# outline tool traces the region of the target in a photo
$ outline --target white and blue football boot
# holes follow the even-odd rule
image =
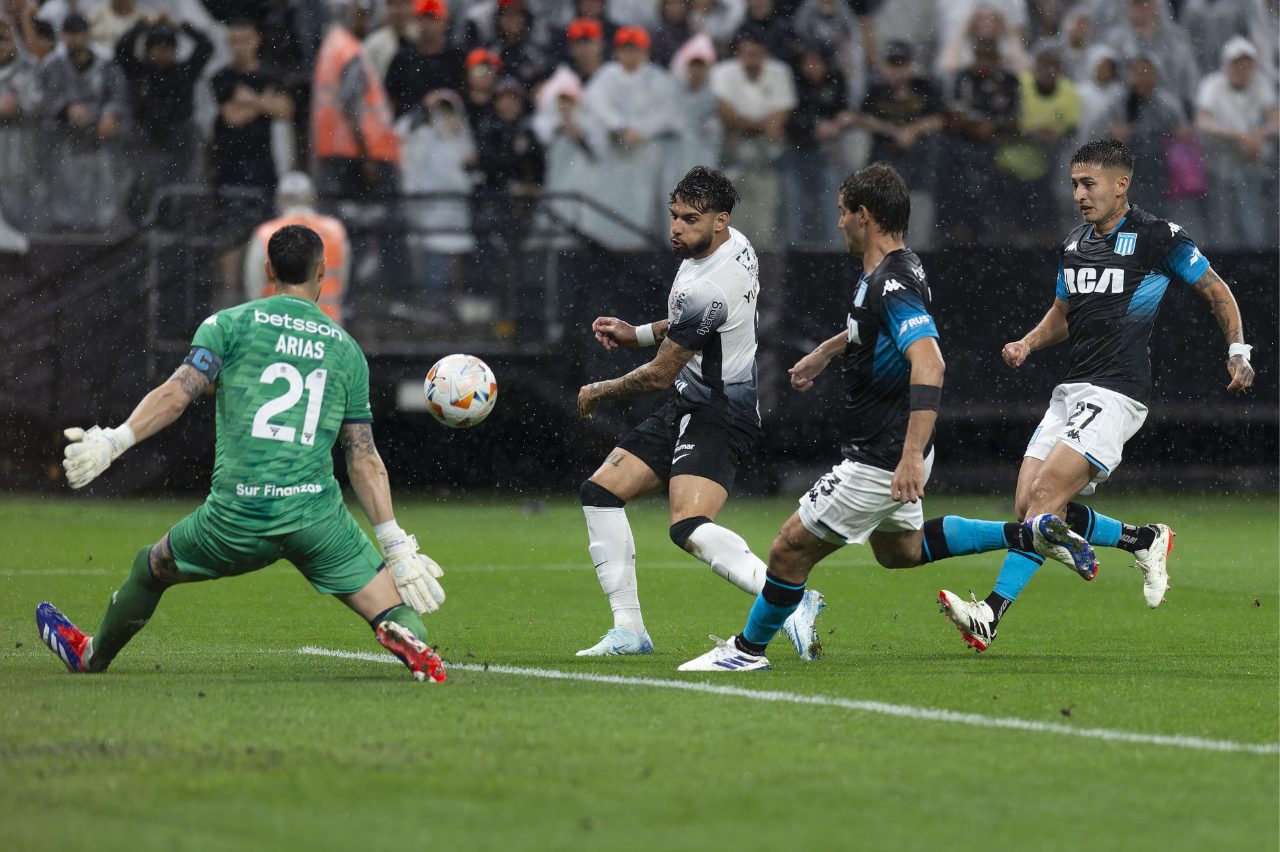
[[[1056,560],[1071,568],[1087,581],[1093,581],[1096,577],[1099,567],[1094,550],[1087,540],[1073,531],[1063,519],[1051,514],[1040,514],[1024,523],[1029,527],[1036,553],[1044,557]]]
[[[41,639],[72,673],[85,673],[89,671],[85,658],[85,653],[89,648],[92,637],[87,636],[51,603],[43,602],[38,605],[36,612],[36,620]]]
[[[809,661],[819,659],[823,650],[821,641],[816,628],[816,622],[826,606],[824,596],[816,590],[810,589],[805,591],[799,606],[786,620],[782,627],[782,631],[796,649],[801,660]]]
[[[641,655],[653,653],[653,645],[647,633],[642,635],[628,629],[619,627],[612,627],[595,645],[577,652],[575,656],[602,656]]]
[[[679,666],[677,671],[688,671],[709,672],[767,670],[772,668],[766,656],[751,654],[738,648],[735,641],[736,636],[732,636],[727,640],[712,635],[709,638],[716,642],[716,647],[710,651]]]

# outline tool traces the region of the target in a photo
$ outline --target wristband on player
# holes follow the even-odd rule
[[[651,347],[656,345],[656,338],[652,324],[646,324],[635,327],[637,346],[643,348]]]
[[[1252,346],[1244,343],[1233,343],[1229,345],[1228,354],[1229,360],[1231,357],[1240,356],[1247,363],[1250,361]]]
[[[392,520],[374,526],[375,536],[384,554],[388,548],[402,543],[407,537],[394,518]]]
[[[909,407],[911,411],[924,410],[939,411],[942,387],[923,384],[911,384],[909,388]]]

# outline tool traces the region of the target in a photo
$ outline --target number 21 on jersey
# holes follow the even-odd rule
[[[298,369],[289,363],[278,362],[265,367],[259,382],[270,385],[280,381],[288,382],[284,394],[267,401],[258,410],[253,420],[252,437],[292,443],[297,435],[295,427],[271,423],[272,418],[290,411],[301,400],[305,389],[307,400],[302,427],[301,443],[306,446],[314,445],[316,429],[319,421],[327,373],[325,368],[315,369],[304,378]]]

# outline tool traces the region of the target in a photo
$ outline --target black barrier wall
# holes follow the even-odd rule
[[[370,357],[378,441],[398,488],[516,489],[533,492],[569,490],[592,471],[617,437],[647,409],[647,401],[603,408],[590,424],[577,420],[574,402],[580,384],[620,374],[645,359],[642,353],[603,353],[589,335],[590,320],[605,313],[644,323],[662,317],[675,263],[668,254],[558,251],[551,266],[556,302],[553,330],[545,313],[519,318],[552,344],[529,349],[480,341],[463,347],[488,360],[500,379],[500,402],[491,420],[471,431],[452,432],[396,404],[401,383],[419,381],[438,354],[424,329],[422,353],[405,344]],[[187,339],[204,316],[179,315],[176,305],[201,303],[174,293],[199,284],[198,270],[212,268],[214,254],[186,258],[183,274],[165,276],[157,293],[145,285],[145,256],[135,240],[116,246],[32,251],[31,260],[0,267],[4,282],[0,303],[0,419],[15,438],[0,450],[0,482],[5,489],[64,489],[56,470],[63,426],[119,423],[146,390],[172,372],[186,350],[158,353],[147,347],[148,323],[158,323],[175,339]],[[1155,391],[1147,424],[1130,445],[1113,487],[1276,489],[1277,443],[1276,325],[1280,303],[1276,255],[1214,255],[1214,268],[1234,287],[1259,376],[1254,390],[1240,399],[1226,394],[1225,344],[1206,303],[1187,288],[1171,283],[1151,338]],[[948,368],[933,488],[1010,490],[1022,450],[1064,368],[1065,347],[1038,353],[1024,368],[1012,372],[999,361],[1000,348],[1033,326],[1052,302],[1056,261],[1052,253],[973,249],[924,256]],[[795,490],[837,459],[841,389],[835,371],[807,395],[788,390],[785,371],[800,355],[841,328],[860,265],[846,255],[797,254],[762,259],[761,388],[766,437],[739,479],[745,491]],[[100,493],[205,489],[212,463],[212,400],[200,400],[176,426],[134,452],[96,488]],[[540,310],[547,281],[542,272],[526,303]]]

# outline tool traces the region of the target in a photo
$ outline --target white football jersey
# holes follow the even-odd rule
[[[670,326],[667,336],[676,343],[699,351],[676,378],[675,387],[683,400],[693,403],[725,407],[730,414],[759,425],[756,364],[757,336],[757,305],[759,293],[758,260],[751,243],[738,231],[730,226],[728,240],[707,258],[684,260],[678,270],[668,300]]]

